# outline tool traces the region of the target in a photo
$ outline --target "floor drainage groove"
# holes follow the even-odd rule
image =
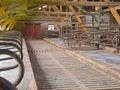
[[[88,65],[87,65],[80,61],[70,56],[61,50],[60,50],[54,46],[44,41],[40,40],[40,41],[35,42],[40,44],[40,45],[36,51],[36,48],[34,43],[31,43],[31,46],[33,46],[33,48],[30,48],[29,53],[34,54],[37,60],[37,64],[32,65],[38,70],[34,69],[34,71],[36,70],[37,81],[39,88],[39,90],[120,90],[120,83],[114,80],[110,79],[107,75],[100,72],[99,71],[92,68]],[[33,58],[33,62],[35,61]],[[30,42],[32,42],[31,40]]]

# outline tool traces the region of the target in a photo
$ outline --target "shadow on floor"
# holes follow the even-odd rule
[[[41,68],[36,57],[35,58],[35,54],[31,52],[32,47],[31,47],[29,43],[27,41],[28,53],[29,51],[30,60],[32,65],[33,71],[35,78],[38,90],[52,90],[52,89],[45,75],[45,74]]]

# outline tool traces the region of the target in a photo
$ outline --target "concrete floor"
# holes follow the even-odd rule
[[[88,47],[83,46],[82,49],[78,50],[74,50],[74,49],[71,50],[83,56],[91,59],[105,64],[114,68],[116,67],[116,69],[120,69],[120,54],[115,54],[102,49],[103,50],[99,49],[101,50],[96,50],[94,47],[94,49],[90,47],[86,46]],[[62,45],[60,46],[65,46],[63,47],[68,49],[67,45],[63,42],[64,41],[58,38],[51,38],[50,40],[55,42],[56,43]]]
[[[32,40],[28,41],[29,44],[28,49],[30,56],[31,62],[33,69],[37,85],[38,89],[39,90],[120,90],[120,84],[117,80],[110,77],[109,76],[110,72],[109,74],[104,73],[100,70],[97,68],[91,66],[88,62],[84,62],[85,58],[81,58],[82,54],[79,59],[78,55],[77,57],[78,53],[71,50],[68,50],[64,48],[63,47],[59,48],[46,42],[42,40]],[[54,43],[57,45],[58,45],[56,42]],[[100,66],[98,63],[97,65],[100,67]],[[72,55],[69,54],[71,53]],[[89,59],[88,61],[90,61]],[[51,44],[51,41],[50,42]]]
[[[80,50],[77,50],[69,48],[67,46],[61,39],[57,38],[51,38],[47,39],[44,39],[48,42],[46,42],[42,40],[32,40],[28,41],[28,47],[27,46],[26,48],[25,40],[23,44],[24,60],[23,61],[25,65],[25,73],[24,77],[22,81],[17,88],[19,89],[17,90],[120,90],[120,55],[118,54],[114,54],[104,50],[97,50],[93,48],[89,47],[84,47]],[[18,73],[18,69],[15,70],[8,73],[0,72],[0,75],[5,77],[12,81],[16,77],[16,73]],[[1,66],[8,65],[11,63],[9,62],[5,64],[1,63],[0,64]],[[28,49],[28,51],[27,52],[27,47]],[[29,50],[29,56],[28,53]],[[30,59],[29,57],[30,54]]]
[[[82,46],[80,50],[72,49],[67,47],[67,44],[64,43],[62,39],[58,38],[50,38],[45,40],[57,46],[58,47],[63,48],[67,50],[66,52],[70,53],[75,55],[75,57],[82,58],[83,58],[85,62],[89,63],[89,64],[94,66],[100,69],[103,69],[105,73],[109,73],[108,72],[112,74],[114,75],[112,76],[116,76],[119,80],[120,76],[120,53],[117,54],[109,52],[114,50],[107,50],[103,49],[97,50],[95,48],[87,47],[89,46],[85,47],[87,46]],[[111,49],[113,48],[108,48]]]

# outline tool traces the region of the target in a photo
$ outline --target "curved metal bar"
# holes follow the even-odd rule
[[[85,32],[80,35],[79,45],[79,49],[80,47],[82,43],[82,42],[89,45],[94,47],[98,49],[99,49],[100,40],[100,36],[101,32]]]
[[[17,86],[21,81],[24,75],[24,66],[22,60],[17,56],[18,55],[9,50],[5,49],[0,49],[0,55],[4,55],[3,54],[11,56],[13,58],[15,59],[13,60],[16,60],[18,64],[20,70],[19,73],[18,78],[15,80],[14,85]]]
[[[0,41],[5,41],[3,42],[7,41],[16,42],[18,44],[21,49],[22,49],[22,43],[17,40],[10,38],[1,38],[0,36]]]
[[[16,35],[21,37],[22,35],[22,31],[19,31],[14,30],[10,31],[4,31],[1,33],[5,34],[9,34]]]
[[[8,57],[4,58],[0,58],[0,61],[6,61],[14,58]]]
[[[22,37],[22,31],[17,31],[13,30],[11,31],[6,31],[2,32],[5,34],[9,34],[16,35]]]
[[[2,43],[0,41],[0,45],[11,46],[15,47],[20,53],[20,55],[21,61],[23,58],[23,54],[21,48],[19,47],[15,44],[6,42]]]
[[[22,35],[15,34],[3,33],[5,32],[1,33],[0,32],[0,37],[10,38],[19,40],[19,42],[20,40],[22,44],[22,39],[23,39]]]
[[[15,49],[12,47],[10,47],[6,46],[8,47],[2,46],[0,46],[1,49]]]
[[[14,35],[15,36],[16,35],[22,37],[22,35],[23,37],[22,32],[13,31],[15,32],[9,31],[4,31],[1,33],[9,35]]]
[[[2,34],[0,34],[0,36],[6,36],[7,37],[8,36],[12,38],[13,37],[14,39],[14,37],[18,39],[23,39],[22,35],[20,35],[16,33],[16,34],[4,33]]]
[[[112,47],[112,40],[115,34],[114,34],[110,32],[106,33],[105,31],[105,33],[101,33],[100,38],[100,44],[104,46],[107,46]]]
[[[0,68],[0,71],[4,71],[13,69],[18,67],[18,65],[13,65],[15,66],[12,66]]]
[[[92,34],[88,32],[85,32],[80,35],[80,40],[79,45],[83,42],[90,45],[91,47],[92,42],[90,37]]]
[[[117,48],[115,49],[120,49],[120,35],[117,35],[113,37],[112,42],[113,47]]]
[[[74,33],[73,31],[73,41],[72,39],[74,46],[75,49],[76,45],[76,44],[80,42],[80,35],[84,32],[79,31],[75,31]],[[79,46],[79,48],[80,48],[80,47]]]
[[[12,83],[5,79],[1,77],[0,78],[0,90],[18,90]]]

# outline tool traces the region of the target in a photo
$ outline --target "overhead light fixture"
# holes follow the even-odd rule
[[[39,7],[38,10],[41,10],[43,8]]]
[[[44,9],[48,7],[49,6],[45,5],[43,6],[38,8],[38,10]]]
[[[101,8],[100,6],[95,6],[95,10],[97,11],[102,9]]]
[[[41,8],[47,8],[47,5],[45,5]]]

